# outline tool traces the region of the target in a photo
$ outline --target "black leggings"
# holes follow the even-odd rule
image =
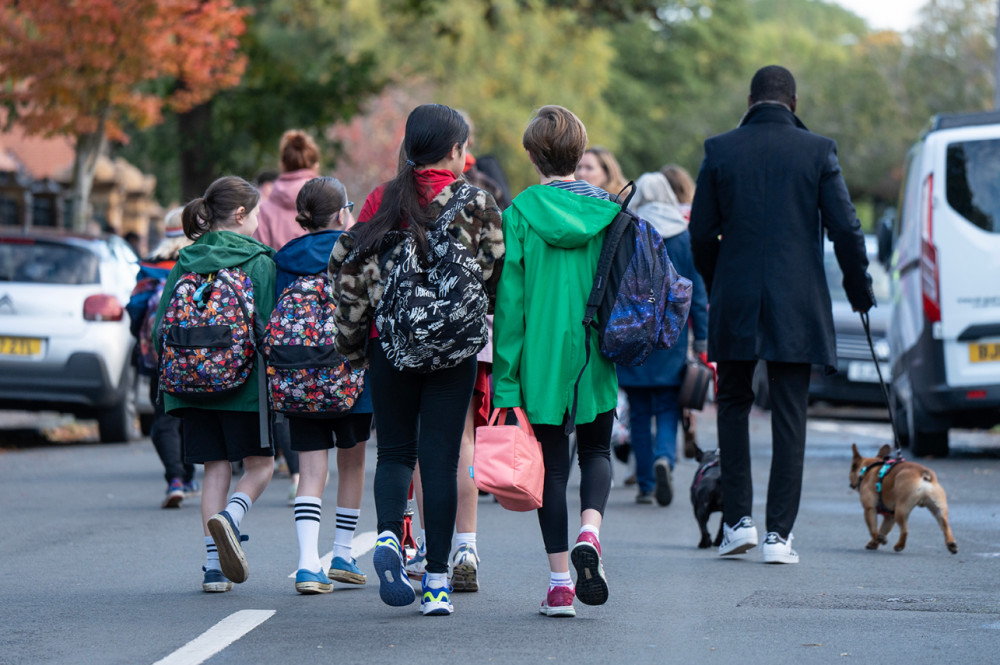
[[[476,376],[477,363],[474,355],[454,367],[423,374],[398,371],[386,357],[377,339],[369,341],[370,366],[367,379],[370,385],[376,425],[377,461],[374,483],[374,492],[379,533],[388,529],[401,538],[404,512],[415,463],[419,459],[424,496],[427,572],[446,573],[457,509],[457,469],[462,436]]]
[[[563,425],[533,425],[533,430],[542,447],[545,472],[542,507],[537,511],[546,552],[552,554],[568,551],[568,513],[566,491],[571,462],[568,439]],[[611,487],[610,443],[614,414],[613,410],[598,415],[593,422],[576,426],[578,459],[581,475],[580,495],[581,511],[592,509],[604,514]]]

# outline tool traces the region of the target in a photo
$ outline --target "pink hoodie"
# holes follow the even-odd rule
[[[280,249],[291,240],[307,233],[295,220],[297,212],[295,203],[297,195],[306,182],[318,176],[317,172],[311,169],[302,169],[281,174],[275,182],[270,197],[260,205],[259,224],[253,237],[276,250]]]

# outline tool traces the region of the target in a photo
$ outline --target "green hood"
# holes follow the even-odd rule
[[[515,198],[512,205],[523,217],[531,228],[549,245],[566,249],[582,247],[611,223],[621,207],[610,201],[576,194],[560,188],[546,185],[536,185],[528,188]]]
[[[201,237],[192,245],[181,250],[177,264],[182,272],[191,272],[206,274],[225,268],[241,265],[260,255],[273,257],[274,250],[266,245],[252,238],[229,231],[210,232]]]

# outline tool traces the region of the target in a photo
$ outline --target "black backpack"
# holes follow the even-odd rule
[[[448,227],[459,210],[473,198],[477,189],[464,182],[451,198],[438,218],[427,230],[428,249],[426,259],[422,261],[415,241],[409,234],[404,237],[402,250],[387,276],[383,295],[375,310],[375,323],[381,344],[388,358],[397,369],[424,373],[455,366],[484,348],[488,339],[487,315],[488,300],[481,268],[471,253],[448,232]]]

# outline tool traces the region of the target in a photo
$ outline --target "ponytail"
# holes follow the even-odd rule
[[[184,208],[182,214],[182,226],[186,237],[193,241],[210,231],[224,229],[229,223],[234,212],[242,207],[249,213],[259,204],[260,196],[258,190],[242,178],[235,176],[225,176],[214,181],[206,191],[204,196],[190,201]]]

